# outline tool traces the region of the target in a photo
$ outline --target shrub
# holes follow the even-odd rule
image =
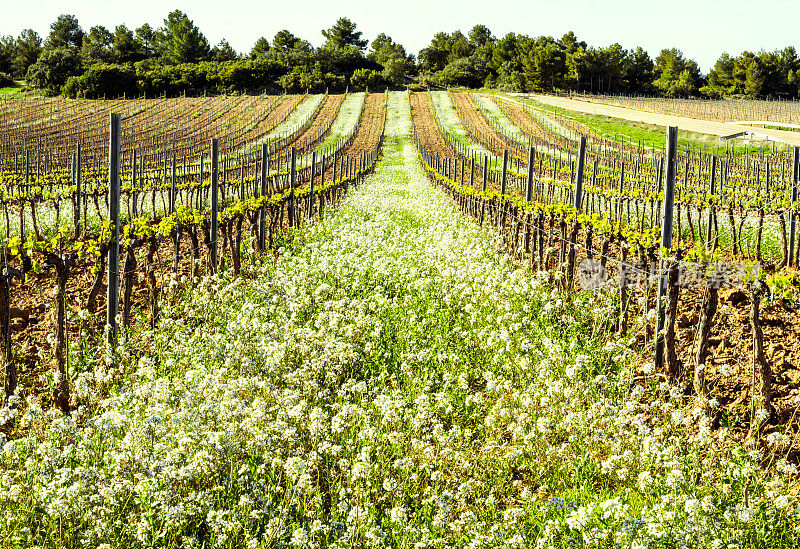
[[[273,87],[277,79],[287,73],[287,66],[275,60],[260,58],[255,60],[240,60],[221,63],[218,71],[219,87],[221,91],[228,93],[238,91],[243,91],[261,89]]]
[[[319,63],[315,63],[314,69],[310,69],[303,67],[295,67],[291,72],[286,74],[279,78],[277,83],[288,93],[302,93],[308,91],[311,93],[334,92],[342,91],[345,86],[345,80],[343,76],[338,76],[331,73],[323,73]]]
[[[135,71],[131,68],[123,65],[97,64],[90,67],[83,75],[69,78],[62,89],[62,94],[68,97],[101,98],[99,97],[116,98],[124,95],[133,96],[138,94]]]
[[[56,48],[42,53],[37,62],[29,67],[26,76],[27,86],[40,89],[48,95],[56,95],[60,93],[62,87],[70,76],[80,75],[80,58],[76,52],[68,48]]]
[[[386,80],[381,72],[370,69],[362,68],[354,71],[353,75],[350,78],[350,86],[352,90],[359,91],[369,90],[376,91],[380,91],[386,87]]]

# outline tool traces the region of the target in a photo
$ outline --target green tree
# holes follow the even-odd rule
[[[750,81],[751,89],[756,87],[756,80],[761,79],[760,86],[759,96],[774,98],[792,98],[797,96],[798,89],[796,82],[797,71],[800,67],[800,63],[798,60],[796,51],[792,46],[782,49],[768,52],[762,50],[752,58],[751,62],[755,61],[758,68],[752,67],[749,76],[745,70],[745,78]]]
[[[566,62],[567,66],[567,79],[570,83],[572,89],[579,91],[587,91],[591,93],[599,91],[601,80],[604,73],[604,63],[600,51],[590,46],[586,48],[582,43],[577,49],[567,56]]]
[[[371,45],[371,50],[367,55],[367,59],[376,63],[383,67],[382,73],[383,77],[387,84],[394,88],[402,87],[405,76],[412,73],[414,69],[413,57],[406,54],[405,48],[400,44],[395,42],[385,34],[381,33],[373,41]]]
[[[296,45],[302,41],[289,31],[284,29],[278,32],[273,39],[273,45],[276,50],[287,52],[295,48]]]
[[[331,73],[325,73],[322,69],[321,63],[317,62],[311,67],[294,66],[291,72],[280,77],[277,82],[287,93],[301,93],[307,90],[313,93],[320,93],[327,90],[332,91],[343,91],[345,87],[345,80],[343,76],[335,75]]]
[[[638,47],[629,53],[625,61],[624,74],[624,83],[626,91],[630,93],[646,94],[651,92],[651,83],[653,79],[654,64],[649,54],[642,47]]]
[[[164,21],[164,26],[156,34],[156,44],[159,55],[173,64],[186,63],[195,63],[209,59],[211,49],[207,40],[196,25],[189,19],[187,15],[179,10],[174,10]]]
[[[491,73],[493,51],[497,41],[488,28],[483,25],[477,25],[469,32],[469,40],[472,47],[472,63],[477,73],[487,76]]]
[[[587,44],[583,41],[578,41],[577,37],[573,31],[568,31],[570,32],[565,33],[559,41],[559,43],[563,50],[569,55],[573,54],[580,49],[587,49]]]
[[[435,34],[429,46],[420,50],[419,54],[420,68],[427,73],[431,73],[440,71],[447,65],[450,52],[450,35],[444,32],[440,32]]]
[[[8,74],[12,74],[14,71],[14,59],[16,55],[16,44],[13,36],[0,36],[0,72]]]
[[[470,45],[474,48],[479,48],[488,44],[490,44],[495,40],[490,29],[484,25],[478,24],[471,29],[468,35]]]
[[[77,19],[74,15],[62,14],[50,26],[51,31],[44,45],[44,50],[49,50],[59,48],[69,48],[77,51],[82,47],[83,39],[83,31],[80,26]]]
[[[83,37],[83,43],[80,52],[83,64],[88,67],[95,63],[109,63],[112,58],[111,47],[113,43],[113,35],[103,26],[94,26]]]
[[[518,42],[518,36],[514,33],[508,33],[501,39],[497,41],[492,51],[491,66],[494,70],[499,70],[503,65],[508,63],[515,64],[517,70],[521,70],[521,65],[517,48]]]
[[[494,45],[489,66],[497,76],[489,84],[508,91],[521,92],[527,88],[521,60],[523,48],[530,41],[523,35],[518,35],[514,33],[508,33]]]
[[[342,48],[348,46],[354,46],[361,52],[366,48],[368,41],[365,39],[361,39],[362,32],[356,30],[356,24],[347,18],[339,18],[335,24],[329,29],[321,31],[326,40],[324,47],[329,48]]]
[[[379,64],[384,65],[387,60],[400,58],[404,60],[408,58],[405,48],[401,44],[394,42],[392,38],[388,36],[384,33],[380,33],[373,41],[370,47],[370,52],[365,56],[369,59]]]
[[[673,48],[662,50],[655,61],[654,73],[657,79],[652,83],[658,91],[665,95],[672,97],[687,97],[697,95],[702,82],[698,65],[695,61],[685,58],[680,50]]]
[[[12,64],[14,77],[24,78],[27,73],[29,67],[33,65],[37,60],[42,50],[42,41],[39,35],[31,29],[25,29],[20,34],[16,40],[15,47],[15,56]]]
[[[250,59],[256,59],[264,56],[270,51],[270,45],[268,40],[264,37],[260,37],[255,43],[250,52]]]
[[[744,88],[745,94],[751,97],[758,97],[762,95],[766,78],[766,74],[761,65],[758,58],[754,57],[747,64],[745,72],[745,84]]]
[[[78,76],[81,72],[81,64],[80,57],[77,51],[71,48],[57,48],[43,51],[36,63],[29,67],[26,76],[26,82],[28,86],[43,90],[48,95],[59,95],[62,87],[70,76]]]
[[[145,46],[137,38],[132,31],[123,24],[116,27],[113,35],[111,47],[111,57],[115,63],[134,63],[142,60],[147,57]]]
[[[351,45],[343,47],[323,47],[312,53],[313,62],[320,62],[323,72],[329,72],[346,77],[349,77],[355,70],[363,68],[378,71],[382,70],[383,66],[368,59],[364,55],[357,47]]]
[[[618,93],[625,89],[625,66],[628,55],[628,51],[622,48],[621,44],[615,43],[598,51],[598,56],[602,64],[600,68],[601,74],[601,83],[599,91],[607,93]]]
[[[798,95],[797,74],[800,69],[800,60],[794,47],[789,46],[778,52],[774,53],[777,59],[775,64],[776,68],[773,72],[771,88],[778,97],[789,98],[796,98]]]
[[[287,31],[281,31],[275,35],[273,42],[273,46],[267,53],[265,58],[270,59],[292,68],[299,67],[311,72],[319,57],[311,44],[307,41],[299,39]]]
[[[448,59],[448,63],[451,63],[457,60],[470,56],[473,52],[473,46],[467,38],[461,31],[457,30],[450,35],[448,51],[449,51]]]
[[[156,33],[149,24],[146,23],[135,30],[135,38],[142,51],[144,58],[150,58],[156,55]]]
[[[461,31],[456,31],[451,34],[440,32],[434,35],[430,45],[420,51],[420,68],[428,74],[431,74],[443,70],[447,64],[463,58],[468,57],[473,53],[474,47],[467,38]]]
[[[534,42],[528,53],[523,59],[524,74],[529,88],[539,91],[551,91],[562,85],[564,79],[567,74],[566,55],[559,45],[551,38],[540,38]]]
[[[716,62],[714,66],[707,76],[707,85],[702,88],[701,92],[711,97],[719,97],[736,92],[736,83],[733,74],[735,65],[735,61],[727,52],[723,52]]]
[[[218,72],[220,90],[229,93],[240,91],[251,91],[268,89],[274,86],[277,79],[287,73],[285,66],[273,60],[260,57],[254,60],[240,60],[221,63]]]
[[[211,50],[211,56],[214,61],[218,62],[238,60],[240,56],[224,38]]]
[[[383,78],[389,86],[396,89],[402,87],[406,77],[413,68],[413,63],[410,64],[407,60],[399,58],[390,58],[384,62],[382,73]]]

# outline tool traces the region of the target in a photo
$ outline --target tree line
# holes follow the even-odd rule
[[[132,30],[123,24],[111,30],[97,25],[84,32],[75,15],[61,15],[52,23],[45,41],[32,29],[24,29],[18,37],[0,36],[0,87],[23,78],[27,87],[41,90],[46,94],[89,98],[210,92],[215,93],[265,92],[314,92],[393,88],[402,89],[407,86],[484,87],[515,91],[616,93],[692,97],[746,96],[756,98],[796,98],[800,93],[800,61],[793,46],[776,52],[745,52],[736,58],[723,53],[707,76],[702,74],[697,63],[675,48],[662,50],[654,60],[641,46],[628,51],[617,43],[604,48],[590,46],[570,32],[559,38],[509,33],[499,39],[484,25],[475,25],[468,34],[438,32],[416,58],[383,32],[369,46],[354,22],[342,17],[322,33],[325,41],[319,48],[283,29],[270,40],[260,36],[247,54],[240,54],[224,39],[213,46],[185,12],[175,10],[155,29],[148,24]]]

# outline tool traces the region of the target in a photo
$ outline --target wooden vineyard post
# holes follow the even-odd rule
[[[296,151],[295,147],[291,147],[290,174],[290,193],[288,199],[288,224],[290,228],[294,226],[294,209],[295,195],[296,173]]]
[[[173,214],[175,212],[176,202],[176,157],[173,151],[171,166],[171,184],[169,200],[169,214]]]
[[[201,148],[199,156],[199,175],[198,180],[200,184],[198,191],[197,198],[197,208],[202,211],[204,200],[204,187],[203,183],[204,177],[204,154]],[[144,163],[143,166],[144,169]]]
[[[244,202],[246,194],[245,181],[245,164],[242,159],[241,153],[238,158],[239,165],[240,179],[240,200]]]
[[[762,257],[761,253],[765,211],[765,206],[769,200],[770,172],[770,165],[768,161],[765,166],[765,197],[761,204],[759,204],[759,215],[757,231],[756,256],[757,261],[761,261]]]
[[[473,155],[471,159],[470,176],[470,187],[474,188],[474,178],[475,160]]]
[[[582,203],[582,192],[584,173],[584,169],[586,145],[586,136],[581,136],[580,140],[578,161],[576,178],[575,179],[575,187],[573,204],[576,210],[580,211]]]
[[[132,211],[132,217],[135,218],[137,217],[137,190],[136,192],[137,184],[137,155],[135,147],[132,151],[132,159],[131,166],[132,164],[131,185]]]
[[[504,148],[503,156],[503,160],[501,176],[501,198],[498,204],[499,212],[499,221],[498,225],[500,234],[502,233],[505,222],[505,205],[504,198],[506,193],[507,187],[508,154],[508,150]]]
[[[507,180],[508,156],[508,150],[504,148],[503,155],[503,160],[501,182],[501,196],[504,196],[506,194]]]
[[[366,151],[362,151],[361,158],[361,168],[360,170],[361,174],[359,182],[359,184],[362,184],[366,176],[365,169],[366,171],[367,165],[367,155]]]
[[[325,205],[325,179],[326,161],[327,159],[325,154],[323,154],[321,162],[320,179],[320,190],[318,210],[318,214],[320,221],[323,217],[323,212]]]
[[[488,175],[488,156],[484,155],[483,177],[482,184],[482,190],[484,193],[487,189],[488,179],[487,181]]]
[[[311,220],[313,215],[314,199],[314,182],[316,174],[316,151],[313,151],[312,154],[311,167],[310,184],[308,200],[307,205],[307,219]]]
[[[623,197],[625,177],[625,162],[626,161],[622,160],[620,166],[620,176],[618,190],[618,205],[617,220],[621,222],[622,217],[623,213]]]
[[[668,127],[666,151],[666,179],[664,193],[662,229],[661,234],[661,251],[670,250],[672,242],[672,233],[675,179],[676,173],[676,159],[677,127]],[[664,357],[665,339],[664,335],[665,311],[663,300],[667,291],[667,278],[665,274],[666,262],[663,257],[659,260],[658,287],[656,305],[656,326],[654,348],[654,363],[657,368],[664,366]]]
[[[786,266],[793,266],[795,258],[794,255],[795,250],[796,228],[796,221],[795,204],[798,198],[798,175],[800,149],[794,146],[793,151],[791,194],[791,203],[789,213],[789,248]]]
[[[118,239],[119,223],[120,157],[120,114],[112,113],[110,117],[109,162],[108,184],[109,184],[108,204],[109,220],[111,224],[111,232],[108,255],[107,312],[106,318],[108,342],[113,351],[117,336],[117,324],[116,319],[118,308],[119,274],[119,243]]]
[[[534,168],[535,148],[531,146],[529,149],[528,160],[528,171],[526,185],[526,201],[531,203],[533,192],[533,174]]]
[[[17,366],[12,360],[11,346],[10,303],[10,288],[12,273],[7,264],[2,269],[0,276],[0,316],[0,335],[3,347],[2,351],[3,361],[5,367],[4,388],[5,399],[4,402],[8,404],[8,398],[15,393],[17,385],[18,373]]]
[[[79,142],[77,146],[75,162],[75,183],[76,187],[74,219],[74,229],[76,240],[80,235],[81,212],[82,192],[81,160],[82,152],[82,147]]]
[[[586,142],[586,138],[581,136],[580,141],[577,167],[577,171],[575,175],[575,184],[573,201],[573,205],[579,213],[582,205],[582,192],[584,173]],[[566,290],[571,291],[573,283],[576,259],[576,248],[579,226],[577,218],[573,223],[570,235],[567,261],[566,284]]]
[[[219,143],[218,138],[212,138],[211,147],[211,216],[210,237],[209,241],[211,250],[211,274],[215,273],[217,268],[217,247],[218,243],[217,239],[218,227],[218,165]]]
[[[333,168],[332,183],[335,185],[337,178],[337,168],[339,163],[339,159],[338,152],[334,152],[333,164]]]
[[[715,195],[716,191],[716,172],[717,158],[715,154],[711,160],[710,195]],[[713,213],[714,204],[710,204],[708,214],[708,223],[706,239],[707,245],[711,243],[712,237]]]
[[[528,171],[526,183],[525,196],[528,203],[532,202],[533,190],[533,175],[535,160],[535,150],[533,146],[529,146],[528,163]],[[530,252],[531,254],[531,263],[533,263],[533,249],[531,246],[531,224],[533,217],[533,212],[529,212],[525,214],[525,227],[523,247],[526,254]]]
[[[260,193],[260,197],[266,197],[267,191],[267,182],[269,167],[269,162],[268,147],[266,143],[263,143],[261,149],[261,170]],[[265,235],[266,213],[266,204],[263,204],[259,209],[258,236],[259,249],[263,251],[265,248]]]
[[[488,166],[488,156],[484,154],[484,159],[482,185],[482,192],[485,193],[487,188]],[[486,204],[486,198],[484,193],[481,199],[481,209],[479,223],[482,227],[484,221]]]
[[[25,243],[25,207],[24,209],[25,202],[24,195],[20,199],[20,239],[21,243]],[[25,181],[24,192],[27,192],[29,187],[30,169],[30,151],[27,149],[25,159],[25,172],[24,179]]]

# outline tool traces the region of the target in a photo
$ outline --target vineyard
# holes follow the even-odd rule
[[[251,250],[275,249],[286,230],[319,215],[374,164],[380,147],[384,123],[383,95],[355,97],[359,109],[349,109],[341,121],[336,118],[345,96],[300,96],[118,101],[56,101],[12,103],[2,112],[2,162],[5,268],[1,317],[6,365],[5,398],[16,393],[19,365],[24,376],[35,374],[43,337],[55,337],[59,385],[53,397],[64,412],[70,411],[66,351],[67,339],[76,338],[93,317],[67,327],[65,303],[75,304],[88,313],[96,312],[103,292],[107,297],[106,317],[92,329],[101,333],[108,323],[115,341],[118,324],[130,328],[132,307],[148,314],[152,326],[158,317],[159,299],[169,281],[197,278],[229,265],[239,274],[244,240],[249,240]],[[52,334],[27,327],[40,323],[47,304],[41,298],[50,293],[52,286],[58,315]],[[109,155],[110,115],[118,120],[114,136],[118,144]],[[333,122],[339,121],[339,132],[331,134]]]
[[[629,318],[636,318],[634,333],[641,346],[655,345],[654,367],[664,366],[671,379],[690,380],[695,393],[707,396],[709,382],[738,406],[749,389],[760,394],[748,411],[761,417],[755,428],[773,414],[788,420],[796,409],[797,351],[798,325],[793,320],[798,260],[797,203],[798,158],[796,150],[779,150],[750,157],[748,150],[729,149],[723,158],[700,150],[676,150],[670,176],[664,154],[595,136],[587,129],[555,116],[547,123],[538,123],[543,114],[521,104],[459,92],[451,94],[465,131],[493,155],[493,162],[460,144],[449,121],[420,106],[414,117],[416,128],[437,127],[453,152],[442,158],[442,144],[426,129],[417,134],[417,144],[426,167],[467,213],[482,223],[485,219],[503,235],[510,251],[537,270],[550,271],[569,291],[591,283],[617,281],[618,316],[608,328],[622,335],[629,333]],[[658,313],[657,325],[666,327],[666,334],[656,330],[647,312]],[[657,292],[659,278],[670,280],[666,287]],[[669,300],[665,306],[657,306],[662,295]],[[666,178],[673,178],[672,188],[667,191]],[[499,159],[504,158],[502,170],[496,170]],[[667,207],[671,220],[664,221]]]
[[[641,110],[714,121],[735,122],[741,121],[756,122],[773,122],[777,128],[800,124],[800,104],[794,100],[752,100],[720,101],[696,99],[685,99],[605,95],[586,95],[581,97],[591,101]]]
[[[455,91],[157,99],[0,101],[0,236],[4,265],[0,282],[0,320],[5,406],[0,413],[0,547],[157,546],[250,547],[785,547],[798,543],[797,475],[800,327],[796,320],[800,243],[797,229],[799,161],[797,148],[678,148],[675,129],[667,130],[663,148],[614,139],[518,97]]]

